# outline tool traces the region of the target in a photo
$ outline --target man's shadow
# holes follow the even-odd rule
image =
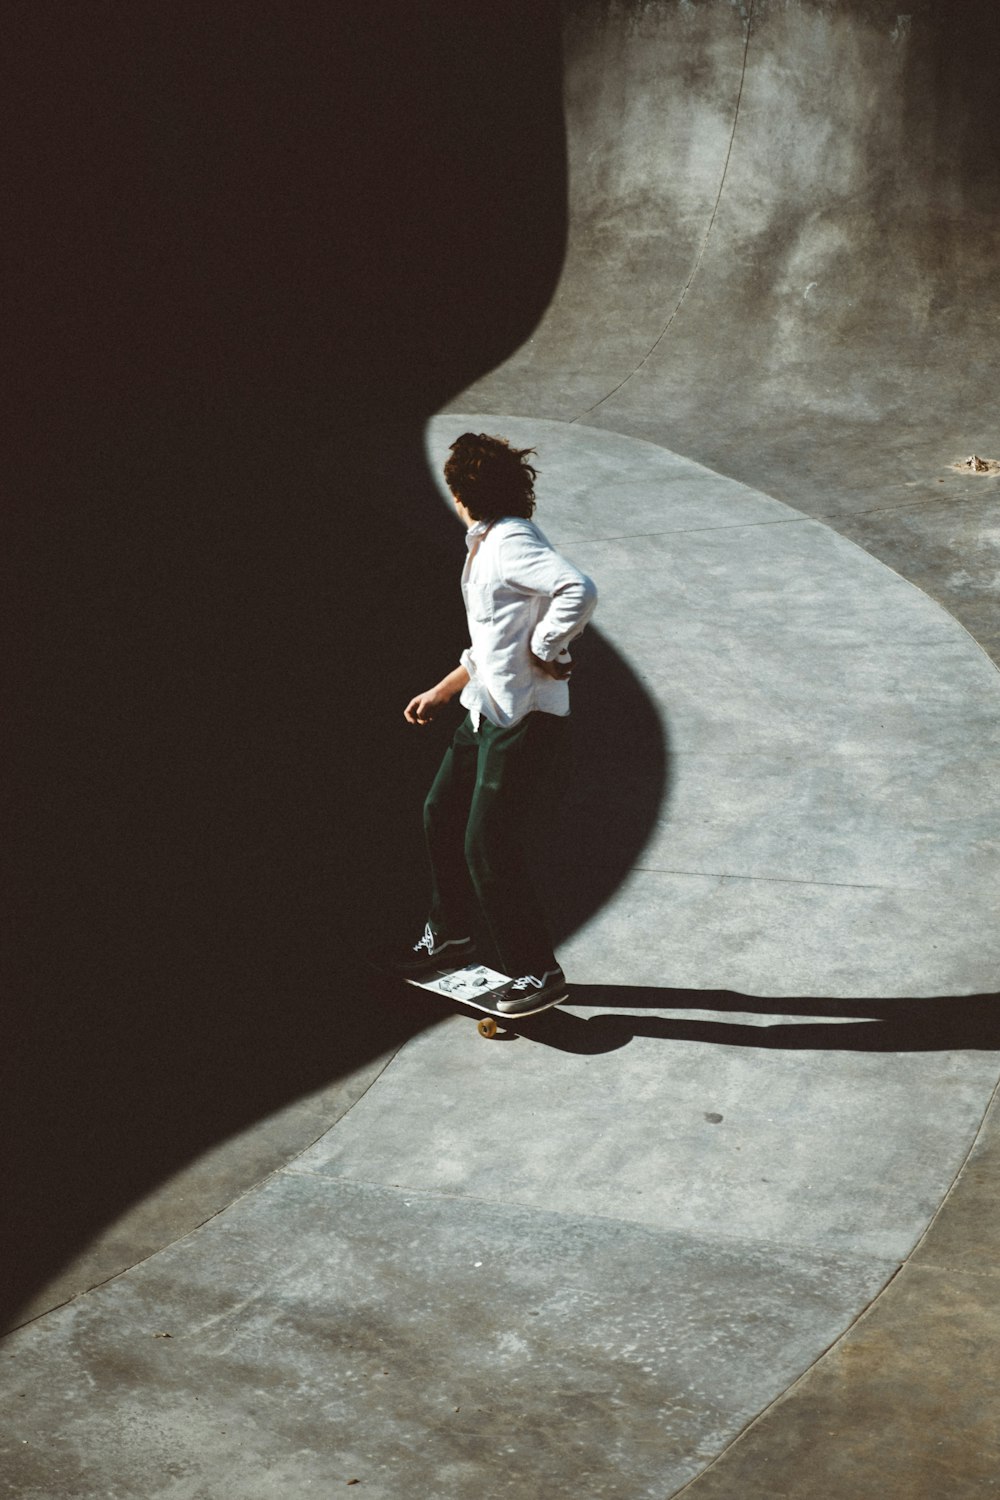
[[[671,1042],[695,1042],[753,1050],[882,1053],[973,1051],[1000,1052],[1000,993],[914,999],[836,1000],[818,998],[752,997],[728,991],[689,991],[651,987],[572,985],[570,1007],[594,1008],[596,1014],[581,1017],[572,1010],[555,1008],[533,1016],[504,1018],[500,1023],[500,1040],[522,1037],[560,1051],[585,1056],[617,1051],[639,1037]],[[426,1008],[433,1019],[441,1019],[455,1007],[432,999]],[[731,1013],[767,1017],[760,1023],[725,1020]],[[653,1011],[709,1012],[699,1017],[647,1014]]]

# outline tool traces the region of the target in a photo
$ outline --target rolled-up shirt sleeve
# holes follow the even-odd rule
[[[548,603],[531,636],[530,649],[541,660],[550,661],[559,656],[574,638],[581,634],[597,606],[597,589],[592,580],[526,527],[514,530],[503,537],[500,550],[501,575],[508,586],[520,592],[547,597]]]

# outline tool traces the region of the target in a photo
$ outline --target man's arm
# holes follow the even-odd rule
[[[525,593],[547,596],[548,604],[533,633],[529,646],[531,658],[537,667],[553,678],[563,678],[569,675],[565,653],[570,642],[582,632],[596,608],[597,591],[593,581],[538,536],[531,526],[513,530],[502,538],[500,545],[501,573],[508,585]]]
[[[421,726],[431,722],[439,710],[463,689],[470,680],[469,671],[461,664],[431,689],[415,696],[409,703],[404,711],[404,716],[409,723]]]

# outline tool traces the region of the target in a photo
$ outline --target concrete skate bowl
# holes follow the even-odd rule
[[[576,1],[564,7],[570,229],[558,291],[539,326],[514,358],[456,399],[456,410],[540,415],[650,439],[824,519],[945,603],[997,659],[997,479],[952,469],[975,453],[997,459],[998,319],[1000,315],[1000,37],[991,0],[900,7],[880,0],[668,0],[662,4]]]
[[[184,97],[190,49],[158,26],[138,48],[146,73],[119,116],[100,114],[98,150],[57,160],[65,180],[100,181],[88,224],[123,223],[135,250],[165,234],[169,258],[111,260],[85,290],[55,233],[35,281],[50,343],[62,308],[69,327],[107,326],[129,357],[120,368],[81,338],[56,395],[73,394],[72,419],[53,435],[58,494],[83,455],[106,497],[80,567],[55,574],[84,609],[100,597],[115,668],[157,660],[157,702],[140,710],[89,665],[72,690],[128,753],[89,757],[115,821],[102,826],[95,796],[60,898],[88,942],[115,911],[119,942],[87,949],[85,1005],[64,1005],[64,973],[52,975],[50,1006],[33,1014],[48,1083],[32,1098],[21,1140],[53,1166],[31,1180],[35,1279],[152,1183],[328,1076],[314,1043],[339,955],[326,923],[355,881],[328,857],[328,830],[370,808],[357,752],[390,770],[394,753],[330,702],[330,660],[344,660],[352,703],[369,693],[370,634],[357,628],[388,550],[386,529],[330,528],[330,493],[354,521],[359,495],[384,517],[387,492],[409,505],[391,540],[402,557],[424,546],[421,577],[394,561],[389,688],[407,691],[419,659],[460,627],[456,601],[409,631],[415,605],[450,578],[453,538],[444,516],[422,528],[437,500],[421,469],[421,426],[432,411],[530,414],[642,438],[744,481],[862,542],[990,641],[986,511],[995,480],[948,469],[971,449],[990,457],[997,356],[981,335],[996,324],[996,41],[985,4],[900,16],[890,6],[718,4],[566,6],[562,78],[551,9],[520,12],[523,47],[468,32],[453,42],[489,56],[496,83],[488,96],[440,59],[438,37],[362,37],[357,78],[390,64],[393,109],[355,82],[340,113],[312,117],[314,157],[268,153],[252,167],[198,149],[239,95],[213,92],[225,25],[207,40],[197,100],[173,134],[163,98]],[[338,164],[340,261],[325,261],[314,233],[296,248],[322,155]],[[284,90],[319,88],[305,34],[252,75],[272,114]],[[154,216],[132,153],[151,128],[165,171]],[[425,763],[387,780],[389,827],[427,770]],[[124,626],[146,589],[158,613],[139,648]],[[285,218],[251,207],[269,196],[239,192],[259,171]],[[333,276],[343,278],[335,340],[322,337]],[[92,911],[80,900],[94,856],[106,876]],[[195,759],[170,756],[191,721],[201,724]],[[231,726],[253,737],[265,720],[268,745],[248,758]],[[403,85],[414,54],[437,98]],[[107,45],[99,30],[79,38],[78,58]],[[138,836],[159,804],[153,825],[170,835],[142,845]],[[569,234],[559,90],[564,82]],[[135,810],[126,854],[113,835]],[[177,396],[195,370],[197,402]],[[134,496],[146,484],[155,525]],[[366,277],[380,294],[356,302]]]
[[[99,477],[101,524],[55,577],[102,625],[82,639],[138,679],[155,663],[155,696],[112,691],[81,647],[72,703],[91,781],[59,908],[87,942],[83,968],[46,956],[47,1004],[31,1012],[31,1085],[7,1096],[36,1174],[15,1204],[29,1247],[17,1291],[40,1284],[96,1230],[179,1171],[179,1192],[65,1290],[69,1296],[161,1246],[290,1159],[234,1212],[87,1298],[37,1327],[25,1340],[106,1360],[115,1391],[118,1339],[162,1327],[162,1307],[214,1327],[238,1281],[262,1310],[233,1341],[237,1412],[248,1369],[306,1308],[315,1320],[319,1401],[342,1378],[327,1333],[367,1311],[411,1321],[420,1360],[405,1388],[421,1432],[440,1430],[421,1298],[475,1242],[510,1248],[493,1302],[482,1298],[473,1261],[461,1298],[527,1381],[544,1422],[525,1425],[508,1365],[486,1393],[521,1448],[484,1482],[482,1424],[461,1439],[472,1494],[535,1472],[549,1491],[659,1494],[696,1476],[845,1329],[905,1258],[960,1169],[995,1079],[993,1004],[958,953],[985,963],[976,920],[995,880],[995,819],[982,794],[999,727],[995,675],[957,618],[993,653],[995,479],[949,466],[995,447],[996,210],[996,45],[988,6],[877,6],[680,0],[662,5],[567,5],[563,11],[569,195],[567,253],[555,8],[519,7],[516,46],[463,30],[480,68],[442,66],[434,35],[363,38],[364,86],[265,160],[266,195],[246,196],[258,169],[197,151],[208,135],[266,143],[256,109],[282,140],[285,100],[321,91],[312,33],[213,95],[227,47],[198,47],[155,25],[97,160],[150,141],[167,165],[161,221],[105,167],[98,212],[147,250],[166,231],[172,256],[107,263],[108,316],[129,354],[115,404],[79,350],[60,392],[75,402],[52,467]],[[581,661],[581,720],[631,671],[625,702],[645,718],[653,790],[678,709],[655,614],[631,634],[627,581],[655,561],[663,584],[699,588],[701,643],[684,642],[686,707],[725,718],[697,671],[734,578],[744,619],[777,620],[773,532],[806,539],[783,554],[797,608],[780,621],[808,670],[814,630],[864,655],[867,582],[887,607],[866,617],[908,655],[903,694],[879,648],[878,679],[901,718],[920,704],[926,773],[913,869],[931,922],[935,880],[973,923],[941,959],[923,922],[910,925],[928,963],[896,991],[888,964],[874,1005],[857,969],[813,1004],[788,976],[838,948],[793,879],[762,947],[714,943],[713,902],[753,869],[646,870],[607,897],[578,878],[565,934],[582,986],[565,1047],[481,1047],[455,1069],[460,1020],[424,1030],[382,1071],[412,1029],[344,1005],[344,935],[437,750],[426,741],[400,771],[395,702],[462,623],[452,584],[456,534],[422,462],[426,419],[445,438],[448,415],[537,442],[585,484],[601,522],[638,514],[592,483],[653,449],[672,508],[622,545],[619,527],[583,535],[565,506],[551,531],[572,555],[601,544],[604,643]],[[729,826],[697,827],[719,781],[700,778],[686,720],[668,742],[688,763],[655,833],[656,850],[734,848]],[[349,284],[333,321],[326,301],[339,264],[308,234],[322,159],[337,160]],[[822,743],[791,753],[800,828],[822,829],[835,858],[838,806],[815,796]],[[434,1252],[401,1267],[420,1284],[401,1298],[399,1161],[406,1160]],[[552,1350],[560,1350],[560,1397],[599,1479],[567,1477],[564,1448],[547,1446]],[[485,1199],[470,1118],[515,1145]],[[184,1392],[216,1389],[212,1347],[165,1416],[182,1448],[194,1430]],[[194,252],[218,174],[225,182],[205,284],[175,254]],[[40,276],[45,305],[75,326],[81,278]],[[838,726],[830,697],[818,723],[807,692],[781,696],[805,737]],[[647,935],[667,931],[692,987],[671,991]],[[654,904],[664,878],[704,882],[708,904]],[[135,1456],[102,1434],[103,1486],[115,1485]],[[599,825],[617,879],[630,851],[610,814]],[[295,1428],[279,1458],[294,1488],[309,1441]],[[856,946],[847,905],[848,952],[885,953],[877,922]],[[536,1307],[524,1299],[520,1252],[533,1241]],[[200,86],[179,130],[166,100],[186,97],[192,64]],[[61,65],[77,87],[94,22]],[[594,1318],[619,1283],[635,1316]],[[60,1399],[62,1375],[39,1358],[33,1379]],[[413,1463],[412,1424],[401,1423],[392,1461]],[[752,799],[740,857],[762,854]],[[618,743],[605,726],[596,769],[614,769]],[[387,715],[369,714],[373,650]],[[164,1403],[162,1379],[145,1375],[139,1405]],[[434,90],[401,88],[414,56]],[[456,162],[472,215],[454,215]],[[970,886],[948,885],[968,849]],[[609,1446],[607,1389],[621,1397]],[[253,108],[231,121],[249,75]],[[685,1305],[681,1349],[667,1336]],[[379,295],[357,298],[367,267]]]

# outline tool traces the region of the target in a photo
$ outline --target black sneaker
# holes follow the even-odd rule
[[[405,978],[415,976],[440,968],[460,967],[471,960],[474,955],[474,943],[470,937],[448,938],[435,934],[428,922],[420,939],[396,958],[389,958],[386,966],[393,972]]]
[[[520,1012],[531,1011],[568,999],[568,990],[563,972],[559,966],[541,976],[525,975],[495,993],[491,1007],[504,1014],[516,1014]]]

